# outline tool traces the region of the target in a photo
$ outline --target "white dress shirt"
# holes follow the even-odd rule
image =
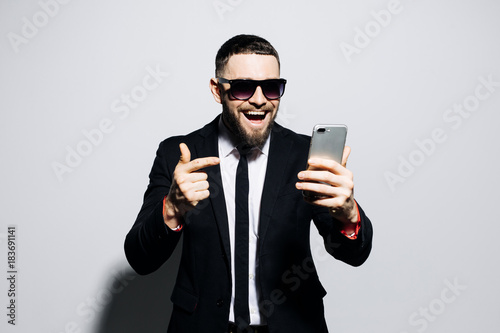
[[[260,315],[258,306],[260,293],[257,287],[256,274],[258,265],[257,252],[259,220],[261,200],[265,177],[269,150],[269,136],[262,149],[257,148],[253,148],[247,156],[248,164],[249,188],[249,280],[249,300],[250,322],[253,325],[261,325],[266,324],[265,318]],[[230,241],[231,259],[232,293],[229,320],[234,322],[234,302],[235,292],[234,287],[235,283],[234,258],[235,224],[235,194],[236,172],[240,156],[233,138],[221,118],[219,122],[219,131],[218,144],[222,181],[227,211]]]

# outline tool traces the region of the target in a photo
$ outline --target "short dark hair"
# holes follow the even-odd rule
[[[249,54],[270,55],[274,56],[280,65],[279,55],[275,48],[266,40],[264,38],[254,35],[241,34],[231,38],[223,44],[216,55],[215,66],[215,74],[217,78],[221,76],[230,57],[237,54]]]

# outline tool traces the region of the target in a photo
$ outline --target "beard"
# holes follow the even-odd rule
[[[262,148],[268,138],[274,124],[277,112],[273,115],[269,123],[266,128],[262,131],[253,131],[250,133],[248,133],[239,121],[236,115],[246,111],[254,110],[251,108],[237,108],[235,113],[231,112],[225,102],[222,102],[222,109],[223,107],[222,114],[223,120],[228,128],[232,133],[239,144],[245,144],[254,147]],[[272,112],[272,106],[268,107],[263,107],[262,110],[268,112]]]

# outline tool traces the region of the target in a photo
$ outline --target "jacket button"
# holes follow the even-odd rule
[[[218,299],[216,303],[216,304],[218,307],[222,307],[224,303],[225,302],[221,299]]]

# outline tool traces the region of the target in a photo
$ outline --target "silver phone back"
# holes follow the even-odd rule
[[[347,126],[342,124],[318,124],[313,129],[309,153],[309,158],[314,157],[332,159],[339,163],[341,163],[347,132]]]

